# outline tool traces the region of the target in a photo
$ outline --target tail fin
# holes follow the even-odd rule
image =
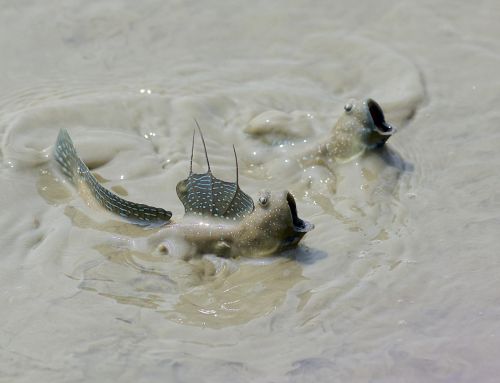
[[[97,202],[104,208],[109,211],[119,215],[135,223],[142,225],[162,224],[166,223],[170,220],[172,213],[163,209],[154,207],[125,200],[103,187],[97,180],[82,160],[78,156],[71,139],[69,135],[65,129],[61,129],[58,136],[54,152],[54,156],[62,171],[76,186],[78,180],[84,182]]]
[[[75,149],[72,141],[66,129],[61,129],[58,135],[54,151],[54,156],[56,160],[59,165],[61,170],[72,182],[72,183],[76,183],[75,175],[77,175],[79,162],[83,162],[79,158]]]

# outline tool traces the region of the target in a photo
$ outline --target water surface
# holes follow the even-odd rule
[[[123,381],[298,382],[364,381],[379,382],[494,382],[500,370],[496,356],[500,348],[499,247],[496,240],[500,226],[499,176],[500,104],[499,6],[493,0],[476,3],[387,1],[354,3],[262,1],[226,4],[215,2],[86,2],[76,0],[63,3],[8,2],[0,14],[0,140],[0,239],[0,381]],[[184,209],[175,194],[175,184],[187,175],[194,117],[202,124],[214,173],[224,179],[235,179],[232,144],[239,150],[241,188],[254,197],[261,188],[290,189],[296,197],[300,216],[317,225],[297,250],[269,259],[224,260],[208,255],[190,261],[161,257],[138,246],[148,233],[90,208],[54,171],[48,158],[59,128],[68,128],[82,157],[108,188],[132,200],[166,208],[180,218]],[[330,170],[320,166],[298,171],[285,160],[297,149],[328,133],[349,97],[372,97],[383,106],[388,120],[400,128],[385,150]],[[258,139],[245,132],[262,116],[276,116],[283,129],[278,138]],[[204,169],[203,154],[196,152],[195,169]]]

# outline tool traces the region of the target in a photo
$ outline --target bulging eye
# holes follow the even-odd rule
[[[352,110],[353,106],[353,104],[351,103],[347,103],[346,105],[345,103],[344,109],[346,112],[350,112]]]
[[[259,197],[259,204],[262,206],[266,206],[268,202],[268,198],[266,196],[263,196]]]

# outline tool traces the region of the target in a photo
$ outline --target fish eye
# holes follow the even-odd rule
[[[262,206],[266,206],[268,202],[268,198],[266,196],[263,196],[259,197],[259,204]]]
[[[351,103],[347,103],[346,105],[345,103],[344,109],[346,112],[350,112],[352,110],[353,106],[353,104]]]

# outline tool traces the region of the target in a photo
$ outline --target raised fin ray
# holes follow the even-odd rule
[[[203,146],[206,160],[208,169],[209,174],[211,171],[206,145],[200,126],[197,120],[195,118],[194,120],[195,122],[199,131]]]
[[[239,183],[239,173],[238,164],[238,160],[234,144],[232,145],[235,158],[236,176],[236,184],[238,187]]]

